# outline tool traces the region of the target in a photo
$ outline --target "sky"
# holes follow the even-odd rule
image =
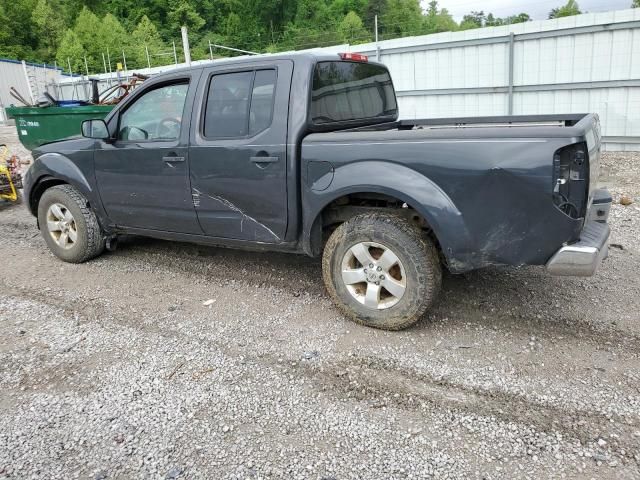
[[[550,9],[566,4],[566,0],[445,0],[438,0],[439,8],[447,8],[456,20],[460,21],[463,16],[471,11],[483,11],[486,13],[492,12],[496,17],[504,17],[522,12],[527,13],[535,20],[547,19]],[[625,9],[630,7],[632,0],[577,0],[582,12],[593,12]],[[423,7],[426,7],[428,0],[422,0]]]

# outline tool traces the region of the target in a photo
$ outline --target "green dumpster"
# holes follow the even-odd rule
[[[47,107],[40,108],[32,107],[12,107],[6,108],[7,116],[15,120],[19,138],[22,144],[30,151],[42,144],[81,134],[81,125],[84,120],[104,118],[114,107],[113,105],[84,105],[82,106]]]

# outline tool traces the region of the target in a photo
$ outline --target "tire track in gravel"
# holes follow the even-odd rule
[[[373,407],[392,406],[407,410],[417,410],[422,402],[427,402],[435,407],[464,411],[472,414],[498,418],[504,421],[532,425],[545,432],[562,432],[584,443],[594,440],[592,432],[609,430],[613,419],[620,433],[615,447],[625,450],[628,458],[633,459],[632,450],[638,446],[634,434],[640,426],[640,418],[630,418],[617,415],[612,416],[569,408],[546,405],[523,396],[502,391],[480,389],[455,383],[420,372],[407,370],[388,361],[370,357],[353,357],[322,367],[322,371],[303,364],[298,369],[320,387],[330,386],[331,394],[338,398],[350,397],[363,401],[375,400]]]
[[[393,407],[409,412],[418,412],[422,404],[426,403],[435,409],[445,409],[532,426],[547,433],[559,432],[584,444],[594,440],[593,432],[611,430],[611,421],[615,422],[618,438],[610,442],[610,448],[620,456],[633,462],[633,452],[636,445],[634,434],[640,427],[640,419],[594,413],[569,407],[563,408],[545,404],[509,392],[481,389],[459,384],[421,372],[404,368],[389,360],[368,356],[355,356],[324,359],[321,363],[302,362],[286,363],[272,354],[256,354],[232,346],[223,339],[219,340],[190,336],[173,329],[161,328],[157,324],[141,323],[136,324],[136,329],[146,333],[175,338],[184,338],[185,342],[206,343],[232,358],[243,357],[244,361],[266,366],[286,377],[294,373],[309,379],[315,392],[320,392],[335,402],[355,401],[364,403],[370,408]],[[83,318],[86,325],[103,318],[113,325],[132,326],[120,316],[100,305],[85,305],[80,302],[25,289],[20,290],[3,287],[5,292],[14,297],[39,302]]]

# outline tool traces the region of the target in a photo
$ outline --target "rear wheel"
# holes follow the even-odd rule
[[[43,193],[38,206],[38,219],[41,232],[50,250],[59,258],[70,263],[80,263],[99,255],[104,249],[105,243],[103,235],[95,215],[88,205],[86,198],[70,185],[59,185],[50,188]]]
[[[372,327],[391,330],[399,330],[415,324],[435,300],[441,288],[441,267],[435,246],[418,228],[399,216],[387,213],[374,213],[356,216],[344,223],[333,232],[326,245],[323,256],[323,276],[328,292],[338,307],[348,316],[357,322]]]

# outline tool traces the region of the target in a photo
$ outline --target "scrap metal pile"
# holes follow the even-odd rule
[[[16,202],[19,198],[18,189],[22,188],[22,179],[20,163],[17,155],[11,155],[6,145],[4,144],[0,144],[0,199],[12,201]]]
[[[92,91],[91,97],[88,101],[80,100],[57,100],[51,95],[45,91],[41,97],[33,104],[26,99],[15,87],[10,87],[10,95],[16,100],[25,106],[30,107],[71,106],[100,105],[114,105],[118,103],[128,96],[140,83],[149,78],[149,76],[137,73],[134,73],[128,80],[109,87],[100,93],[98,90],[98,79],[90,79]]]

